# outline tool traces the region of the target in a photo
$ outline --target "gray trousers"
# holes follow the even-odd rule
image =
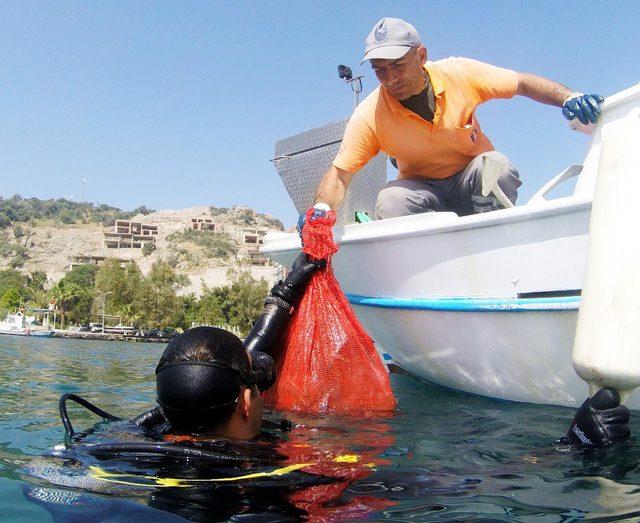
[[[503,154],[496,151],[490,151],[475,157],[466,168],[448,178],[439,180],[427,180],[419,178],[400,179],[389,182],[378,194],[376,205],[376,220],[436,211],[452,211],[461,216],[485,212],[503,208],[492,194],[481,196],[482,156],[488,156],[504,163],[505,167],[497,183],[508,198],[515,204],[517,196],[517,190],[521,183],[518,171]]]

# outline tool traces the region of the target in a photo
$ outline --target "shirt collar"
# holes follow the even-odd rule
[[[428,74],[436,101],[436,113],[438,106],[438,99],[445,91],[444,79],[439,75],[435,67],[433,67],[433,62],[426,62],[426,64],[422,66],[426,73]],[[387,102],[392,111],[397,112],[410,111],[399,102],[399,101],[392,97],[380,86],[378,88]]]
[[[445,87],[444,80],[438,73],[437,69],[433,66],[433,62],[427,62],[423,67],[423,68],[429,76],[432,86],[434,94],[436,98],[441,94],[445,92]]]

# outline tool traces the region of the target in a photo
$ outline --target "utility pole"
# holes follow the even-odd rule
[[[106,305],[106,301],[107,295],[112,293],[114,291],[108,291],[110,292],[103,293],[102,292],[103,296],[102,317],[102,334],[104,334],[105,320]]]
[[[86,178],[83,178],[81,184],[81,190],[80,203],[83,203],[84,201],[84,194],[86,182],[87,181]]]

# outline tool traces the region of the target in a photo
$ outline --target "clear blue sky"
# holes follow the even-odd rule
[[[358,66],[365,36],[376,21],[383,16],[401,17],[416,25],[432,59],[463,55],[513,69],[544,75],[578,90],[609,95],[640,81],[640,1],[444,1],[432,2],[334,1],[312,2],[115,1],[93,2],[15,0],[3,3],[0,29],[0,194],[47,198],[80,195],[81,179],[88,179],[84,199],[130,209],[142,204],[158,209],[205,205],[226,206],[244,204],[293,224],[297,215],[270,161],[275,140],[349,115],[352,108],[352,91],[337,78],[336,65],[343,62],[364,75],[364,95],[377,86],[368,65]],[[582,157],[588,138],[568,130],[559,110],[517,97],[507,101],[492,101],[479,108],[479,121],[496,146],[519,167],[523,181],[521,202],[534,193],[544,180]]]

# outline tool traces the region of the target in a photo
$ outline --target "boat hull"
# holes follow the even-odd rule
[[[24,336],[39,337],[53,337],[54,333],[53,331],[38,331],[16,330],[4,330],[0,329],[0,334],[3,335]]]
[[[422,380],[457,390],[506,400],[572,406],[579,405],[588,394],[588,386],[574,373],[571,357],[587,256],[590,202],[570,197],[532,208],[518,207],[475,216],[459,217],[447,213],[413,216],[336,228],[333,233],[340,247],[333,261],[336,276],[362,323],[381,351],[391,355],[395,363]],[[289,267],[301,247],[295,234],[266,237],[263,253]],[[629,405],[640,409],[640,402],[632,395]]]
[[[422,380],[461,391],[514,401],[574,406],[582,402],[588,393],[588,386],[574,372],[571,362],[572,349],[578,308],[563,310],[498,311],[494,312],[462,310],[419,310],[391,309],[354,303],[354,309],[380,348],[390,353],[395,363]]]

